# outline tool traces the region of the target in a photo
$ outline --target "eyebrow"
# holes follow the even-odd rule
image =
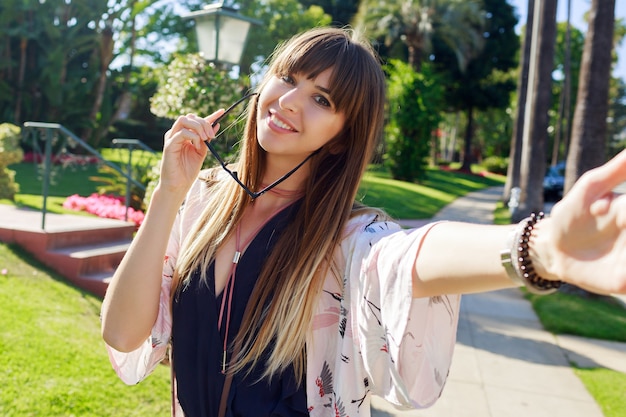
[[[326,94],[330,95],[330,90],[327,88],[317,85],[315,85],[316,88],[321,91],[325,93]]]

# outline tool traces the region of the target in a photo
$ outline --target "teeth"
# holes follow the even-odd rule
[[[276,115],[271,115],[271,119],[274,124],[281,128],[294,131],[294,129],[290,126],[284,123],[276,117],[274,116]]]

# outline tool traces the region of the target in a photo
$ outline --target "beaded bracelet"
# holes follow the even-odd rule
[[[530,292],[537,294],[549,294],[555,292],[564,282],[558,281],[547,280],[539,276],[533,267],[532,262],[529,256],[529,242],[533,228],[544,217],[543,213],[536,214],[532,212],[531,216],[521,221],[514,233],[510,249],[501,250],[501,262],[510,278],[518,284],[525,285]]]

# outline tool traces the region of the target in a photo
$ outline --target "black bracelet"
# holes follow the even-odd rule
[[[521,221],[514,230],[512,230],[507,242],[507,247],[500,252],[501,262],[510,279],[516,284],[520,286],[525,286],[531,292],[537,294],[549,294],[554,292],[564,283],[561,281],[555,281],[547,280],[539,276],[533,267],[532,262],[529,256],[529,242],[533,228],[544,216],[544,213],[534,214]]]
[[[530,217],[524,220],[526,223],[520,236],[516,243],[517,269],[518,274],[529,290],[529,291],[540,294],[546,294],[555,292],[564,282],[544,279],[538,275],[533,266],[529,254],[529,241],[534,227],[538,222],[544,218],[544,212],[537,213],[539,214],[532,213]]]

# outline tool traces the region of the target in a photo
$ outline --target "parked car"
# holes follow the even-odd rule
[[[565,162],[560,162],[555,165],[549,166],[543,180],[543,191],[545,200],[558,200],[562,198],[564,189],[565,166]]]

